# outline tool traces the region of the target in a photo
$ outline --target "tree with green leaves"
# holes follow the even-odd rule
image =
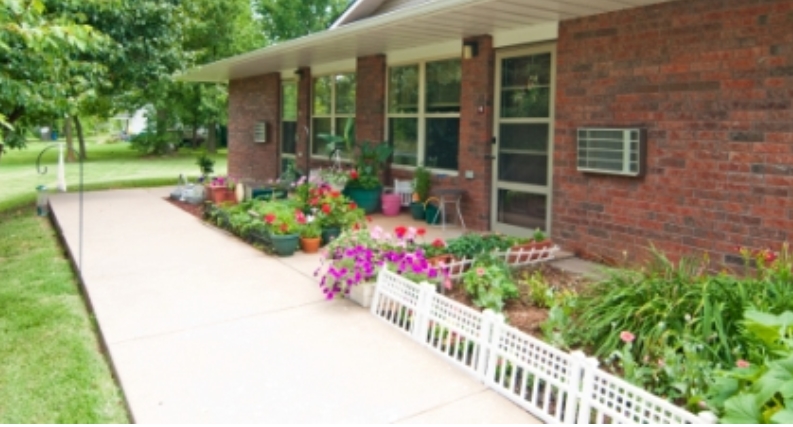
[[[167,109],[161,105],[167,98],[172,75],[185,67],[186,58],[182,49],[183,23],[186,18],[182,0],[110,0],[103,2],[85,2],[77,0],[45,0],[55,14],[83,22],[105,35],[112,43],[110,48],[100,51],[83,53],[83,59],[103,64],[106,68],[105,84],[95,85],[93,89],[80,98],[73,113],[75,128],[81,144],[81,153],[85,154],[83,133],[79,115],[83,114],[107,117],[121,111],[134,111],[146,105],[154,105],[156,119],[152,122],[157,126],[151,151],[160,153],[166,150],[168,116]]]
[[[296,38],[327,29],[344,11],[350,2],[350,0],[253,0],[254,6],[260,17],[262,28],[269,42],[276,43]]]
[[[0,62],[4,65],[0,70],[0,156],[5,148],[22,148],[25,144],[25,133],[35,124],[52,120],[67,113],[73,101],[69,95],[73,87],[89,88],[96,84],[96,78],[103,73],[103,65],[75,58],[81,54],[100,51],[107,47],[107,39],[89,25],[61,16],[56,16],[49,13],[43,0],[0,0]],[[94,3],[95,0],[85,0],[84,3]]]

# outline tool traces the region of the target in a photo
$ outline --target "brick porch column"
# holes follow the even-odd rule
[[[278,155],[280,119],[280,73],[271,73],[263,75],[229,81],[228,174],[234,178],[259,182],[278,177]],[[263,121],[267,124],[267,143],[253,143],[255,123]]]
[[[385,119],[386,67],[386,57],[383,54],[357,58],[356,75],[357,82],[356,97],[356,117],[355,121],[356,131],[356,138],[358,142],[366,141],[379,142],[385,140]]]
[[[297,153],[297,167],[307,174],[311,168],[310,164],[311,158],[311,144],[309,132],[311,125],[311,109],[312,101],[311,97],[312,81],[311,69],[307,67],[299,68],[299,73],[297,83],[298,112],[297,113],[297,145],[296,149]]]
[[[462,59],[460,126],[459,152],[458,156],[459,166],[458,186],[466,190],[462,203],[464,218],[468,227],[477,230],[490,230],[493,160],[487,158],[492,154],[493,122],[494,109],[493,104],[494,92],[495,54],[491,35],[485,35],[466,38],[464,42],[478,42],[478,56],[468,59]],[[466,171],[473,171],[474,179],[464,178]]]

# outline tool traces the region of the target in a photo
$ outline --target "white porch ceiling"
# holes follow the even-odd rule
[[[417,6],[370,18],[268,47],[192,69],[179,76],[179,80],[201,82],[218,82],[304,67],[313,67],[332,62],[444,42],[459,41],[464,37],[505,32],[586,16],[665,2],[670,0],[435,0]]]

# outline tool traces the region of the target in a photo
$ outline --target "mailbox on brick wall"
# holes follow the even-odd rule
[[[577,134],[577,150],[578,154],[577,167],[578,171],[592,173],[629,176],[642,176],[645,170],[646,142],[646,130],[639,128],[579,128]]]

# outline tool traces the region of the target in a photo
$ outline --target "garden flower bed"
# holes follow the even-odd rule
[[[779,387],[793,387],[793,263],[786,247],[779,252],[742,250],[748,269],[743,272],[710,274],[710,261],[706,256],[672,263],[659,253],[646,266],[608,270],[605,279],[590,283],[566,277],[548,267],[529,269],[509,269],[509,257],[498,256],[508,237],[466,235],[450,242],[421,243],[416,230],[398,231],[384,239],[382,230],[362,230],[342,236],[329,250],[323,266],[319,269],[320,285],[328,298],[347,293],[355,286],[373,281],[379,269],[386,268],[415,283],[429,283],[439,292],[478,311],[486,309],[505,314],[508,322],[561,349],[586,349],[601,360],[605,371],[621,375],[625,380],[692,412],[711,411],[730,422],[793,422],[793,394]],[[412,325],[411,311],[396,312],[389,308],[387,314],[402,326]],[[455,276],[450,270],[465,247],[466,268]],[[429,261],[447,255],[435,263]]]

